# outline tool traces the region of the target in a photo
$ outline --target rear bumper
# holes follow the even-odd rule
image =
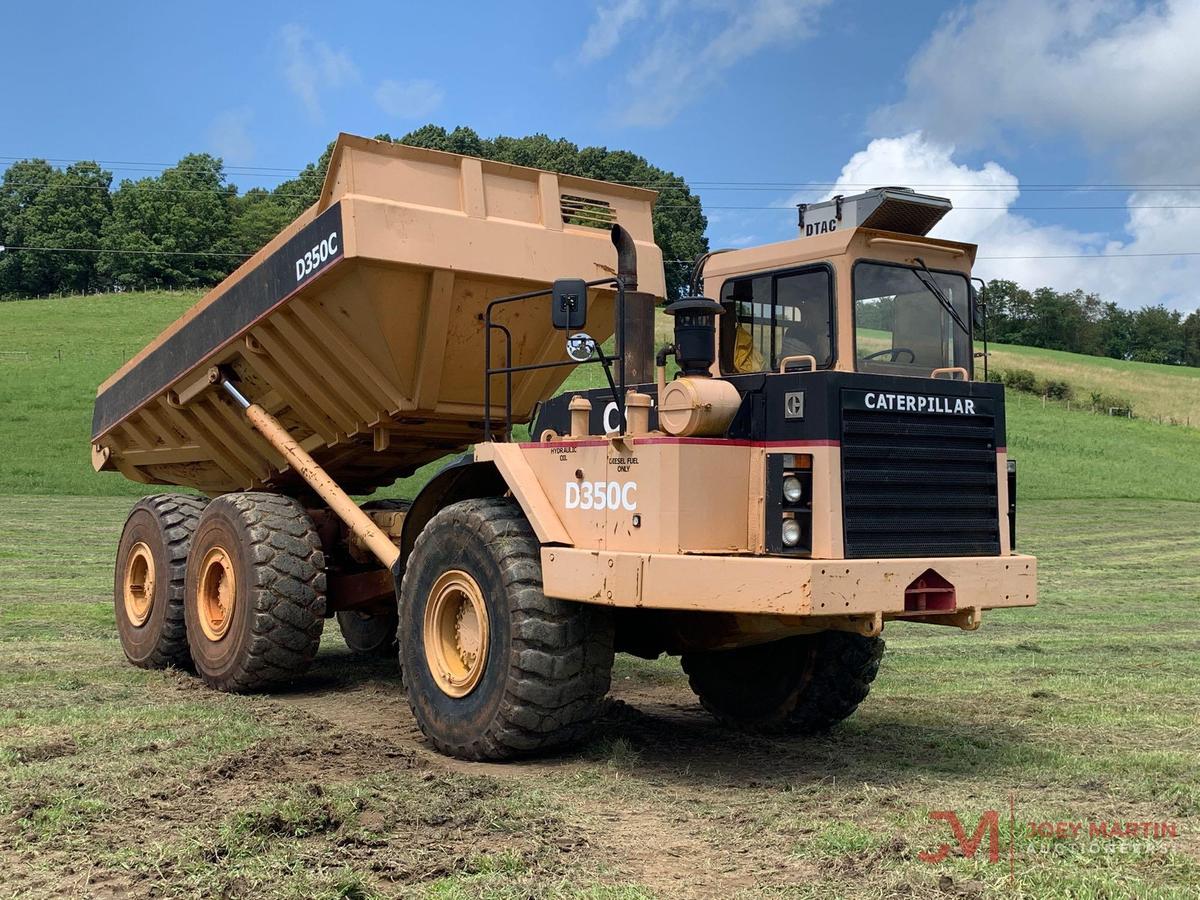
[[[880,614],[883,618],[919,618],[923,621],[956,615],[965,622],[977,621],[979,610],[1036,605],[1036,558],[1026,555],[892,559],[816,560],[772,557],[645,554],[544,546],[541,553],[545,594],[553,597],[615,606],[785,616],[859,616]],[[930,569],[954,587],[954,608],[935,613],[906,610],[906,589]]]

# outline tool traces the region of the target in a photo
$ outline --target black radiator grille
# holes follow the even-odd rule
[[[845,554],[847,558],[996,555],[1000,553],[998,516],[995,429],[992,415],[911,414],[891,411],[843,409],[841,450],[842,454]]]

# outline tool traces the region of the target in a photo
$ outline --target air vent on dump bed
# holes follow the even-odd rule
[[[568,194],[561,194],[560,201],[562,219],[565,224],[577,225],[607,230],[618,221],[616,213],[608,201]]]

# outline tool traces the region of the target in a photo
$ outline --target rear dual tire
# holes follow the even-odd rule
[[[207,502],[204,498],[180,494],[160,494],[143,498],[135,505],[127,519],[119,543],[115,567],[114,590],[115,617],[119,638],[126,657],[135,666],[154,669],[189,666],[191,661],[185,627],[184,602],[186,564],[194,531]]]
[[[326,578],[324,556],[317,532],[305,509],[294,499],[270,493],[239,493],[223,495],[209,504],[197,524],[187,564],[184,607],[188,643],[197,672],[211,687],[230,692],[254,692],[291,680],[308,669],[317,651],[324,623]]]

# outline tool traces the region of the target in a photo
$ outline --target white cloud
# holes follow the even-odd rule
[[[211,125],[208,134],[209,143],[216,155],[220,156],[227,165],[245,165],[253,160],[256,150],[255,144],[249,133],[248,128],[253,118],[253,111],[246,107],[228,110],[218,115]]]
[[[1013,126],[1036,134],[1080,138],[1087,149],[1115,161],[1128,178],[1159,183],[1200,179],[1200,155],[1192,151],[1200,139],[1200,3],[1190,0],[1138,4],[1123,0],[983,0],[948,17],[909,64],[906,98],[876,116],[875,125],[880,133],[897,133],[919,128],[936,139],[975,144],[995,140]]]
[[[303,26],[291,22],[279,31],[283,50],[283,72],[288,85],[301,101],[311,119],[318,122],[322,116],[321,94],[326,91],[359,80],[358,70],[345,52],[331,48],[327,43],[316,38]]]
[[[873,115],[876,134],[903,135],[874,141],[848,164],[843,180],[895,183],[1008,180],[998,193],[949,193],[958,207],[935,232],[979,243],[981,257],[1047,257],[1105,253],[1105,259],[981,259],[977,269],[986,277],[1007,276],[1029,287],[1085,288],[1129,308],[1158,302],[1187,311],[1200,305],[1200,257],[1128,255],[1200,250],[1200,211],[1181,207],[1200,205],[1200,192],[1182,190],[1200,176],[1200,56],[1200,3],[1195,0],[982,0],[948,15],[908,65],[905,97]],[[1122,225],[1103,235],[1037,223],[1012,208],[1021,192],[1015,176],[994,162],[974,171],[953,161],[954,145],[978,148],[1015,147],[1053,139],[1092,158],[1094,170],[1108,175],[1055,176],[1065,182],[1126,183],[1134,189],[1123,197],[1128,210]],[[1027,206],[1102,206],[1121,192],[1035,192]],[[999,210],[968,210],[965,206],[1000,206]]]
[[[817,15],[829,0],[656,0],[619,0],[599,6],[580,53],[585,62],[606,58],[624,38],[633,45],[624,94],[630,102],[619,111],[625,124],[658,125],[668,124],[684,107],[706,94],[731,67],[769,46],[791,44],[811,35]],[[644,18],[652,20],[631,37],[629,25]]]
[[[444,91],[433,81],[426,79],[414,79],[405,81],[387,80],[380,83],[374,94],[376,102],[385,113],[396,118],[407,119],[421,118],[434,111],[441,103],[444,98]]]
[[[835,188],[826,195],[857,193],[872,185],[910,185],[924,192],[950,197],[956,208],[933,230],[932,235],[979,244],[979,257],[975,272],[983,278],[1010,278],[1028,288],[1048,286],[1063,290],[1085,289],[1130,309],[1158,302],[1185,311],[1200,307],[1200,257],[1152,257],[1118,256],[1168,250],[1200,250],[1194,243],[1200,235],[1200,211],[1177,208],[1187,197],[1167,191],[1145,191],[1131,194],[1125,230],[1130,239],[1121,241],[1060,226],[1040,224],[1012,209],[1022,195],[1017,177],[994,161],[975,169],[954,161],[954,147],[914,131],[903,136],[875,139],[844,166]],[[810,192],[796,195],[789,202],[815,199]],[[1094,258],[1045,258],[1089,256]]]
[[[587,63],[606,58],[612,53],[621,39],[627,27],[646,13],[646,6],[644,0],[612,0],[597,7],[595,19],[589,27],[580,52],[581,61]]]

